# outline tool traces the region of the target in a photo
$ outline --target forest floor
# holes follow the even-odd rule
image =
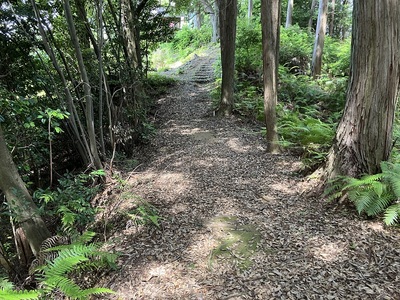
[[[212,65],[216,55],[194,57],[193,61],[167,73],[181,80],[166,95],[158,100],[154,117],[156,132],[150,143],[144,146],[137,158],[139,164],[125,160],[105,193],[106,197],[98,203],[106,208],[101,218],[106,224],[104,234],[109,250],[120,252],[119,269],[102,278],[101,284],[116,291],[109,299],[400,299],[400,236],[398,231],[386,229],[380,222],[359,218],[353,209],[327,202],[321,198],[306,195],[311,182],[295,173],[300,166],[300,159],[287,154],[273,155],[266,153],[266,145],[259,126],[236,117],[220,118],[214,117],[209,94],[211,86],[200,74],[212,74]],[[152,220],[161,226],[142,225],[132,214],[139,207],[148,212],[142,216],[160,216]],[[150,203],[157,211],[152,213],[146,203]]]

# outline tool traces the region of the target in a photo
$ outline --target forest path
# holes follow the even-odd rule
[[[222,119],[213,116],[211,110],[210,85],[195,82],[195,70],[213,60],[204,58],[202,63],[196,63],[196,67],[178,72],[182,79],[164,98],[159,99],[156,114],[156,135],[138,158],[141,164],[126,174],[126,182],[119,192],[113,191],[109,201],[114,201],[111,211],[105,211],[114,227],[108,238],[110,249],[121,252],[118,271],[103,279],[103,283],[117,292],[111,299],[400,299],[399,287],[400,265],[400,243],[398,235],[383,228],[380,223],[356,219],[353,211],[335,210],[319,199],[305,197],[302,193],[305,182],[293,172],[299,167],[298,159],[285,155],[271,155],[266,153],[266,146],[259,127],[245,122],[235,117]],[[137,226],[126,216],[138,206],[139,198],[152,204],[158,209],[161,227],[149,226]]]

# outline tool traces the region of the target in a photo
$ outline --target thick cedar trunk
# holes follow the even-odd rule
[[[221,96],[218,110],[218,114],[222,116],[228,116],[232,114],[234,103],[234,90],[235,68],[235,48],[236,32],[237,10],[237,0],[219,0],[218,4],[219,8],[220,30],[221,61],[222,71]]]
[[[395,109],[398,97],[399,82],[400,44],[400,7],[396,1],[386,0],[354,1],[352,48],[352,63],[351,76],[347,96],[347,100],[343,116],[338,126],[335,142],[328,158],[326,174],[329,179],[339,175],[347,175],[356,177],[364,173],[374,174],[380,171],[380,162],[388,159],[392,148],[392,135]]]
[[[288,0],[287,10],[286,19],[285,28],[287,28],[291,26],[292,24],[292,18],[293,10],[294,0]],[[272,9],[271,7],[270,9]]]
[[[312,74],[314,78],[318,77],[321,73],[322,67],[322,58],[325,38],[326,30],[327,18],[328,0],[320,0],[319,5],[318,21],[317,22],[315,42],[314,47],[312,61]]]
[[[278,64],[280,21],[280,0],[261,0],[262,41],[263,47],[263,72],[264,94],[264,112],[266,125],[267,151],[270,153],[278,153],[280,149],[279,148],[276,121],[276,109],[278,89]]]
[[[33,201],[31,196],[22,180],[14,163],[10,152],[7,147],[1,127],[0,128],[0,190],[2,190],[6,197],[8,205],[19,226],[23,229],[24,233],[34,255],[38,254],[41,243],[47,238],[51,236],[45,224],[40,216],[37,208]]]

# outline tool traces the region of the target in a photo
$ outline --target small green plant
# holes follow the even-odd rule
[[[47,248],[47,246],[52,246],[57,239],[51,238],[46,241],[46,245],[42,245],[39,257],[46,257],[45,261],[35,269],[36,275],[41,287],[40,294],[46,297],[50,297],[56,291],[60,292],[71,299],[88,299],[90,295],[109,293],[115,293],[111,290],[106,288],[93,288],[83,289],[74,279],[79,278],[83,273],[101,268],[115,267],[115,262],[118,255],[99,250],[101,245],[91,242],[96,233],[90,232],[86,232],[80,236],[71,244],[63,245]],[[48,257],[52,257],[50,260]]]
[[[310,116],[317,114],[312,112],[314,108],[309,108],[304,114],[279,106],[278,111],[279,116],[278,123],[278,132],[280,136],[280,140],[282,147],[297,150],[298,154],[301,154],[305,172],[306,171],[312,171],[324,161],[332,142],[335,132],[335,124],[321,121],[322,120]]]
[[[98,287],[83,289],[77,282],[77,278],[81,278],[84,274],[90,271],[95,271],[101,268],[115,268],[117,255],[112,253],[105,252],[100,250],[100,244],[91,242],[95,234],[92,232],[86,232],[80,236],[71,244],[65,244],[68,239],[64,237],[55,236],[45,240],[42,244],[38,258],[33,263],[29,273],[37,279],[39,288],[35,290],[27,291],[17,291],[12,283],[5,279],[0,278],[0,299],[10,300],[29,299],[54,299],[55,293],[61,294],[69,299],[89,299],[90,295],[95,295],[115,292],[109,289]]]
[[[38,299],[40,292],[36,290],[30,291],[25,291],[27,290],[20,291],[16,290],[14,286],[11,282],[4,278],[0,278],[0,299],[5,300],[12,300],[33,299]]]
[[[365,214],[370,217],[374,217],[383,214],[383,220],[388,225],[394,225],[400,221],[400,164],[395,164],[388,162],[381,162],[381,168],[382,172],[377,174],[364,176],[359,179],[350,177],[339,177],[331,182],[325,193],[330,199],[334,199],[347,196],[349,200],[353,202],[359,214]]]
[[[159,221],[160,217],[158,211],[154,206],[147,202],[142,200],[137,208],[127,214],[132,221],[133,221],[136,226],[150,224],[155,226],[160,229],[160,223]]]
[[[85,227],[89,224],[94,221],[94,217],[97,211],[94,207],[92,207],[90,202],[100,188],[97,180],[106,174],[102,169],[86,174],[73,175],[69,173],[65,174],[63,178],[59,180],[59,186],[54,190],[47,189],[43,190],[39,189],[34,194],[35,199],[39,201],[39,208],[44,216],[50,218],[59,218],[61,215],[61,226],[63,231],[70,234],[84,231]]]

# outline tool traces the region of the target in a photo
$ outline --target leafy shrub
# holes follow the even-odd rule
[[[316,115],[315,110],[310,109],[304,114],[279,106],[278,109],[278,130],[281,140],[281,145],[286,148],[296,149],[302,156],[302,160],[306,171],[314,170],[318,166],[324,161],[332,142],[335,132],[335,123],[326,123],[317,118],[311,116]]]
[[[374,217],[379,215],[384,214],[383,220],[388,225],[393,225],[400,221],[400,164],[396,164],[382,161],[381,166],[382,172],[378,174],[364,176],[360,179],[349,177],[339,177],[331,182],[329,187],[325,192],[332,199],[339,198],[345,196],[354,203],[359,214],[365,214],[370,217]]]
[[[177,31],[172,41],[173,48],[180,52],[180,57],[184,57],[194,50],[200,48],[204,45],[210,43],[211,39],[211,28],[208,26],[203,26],[199,29],[195,29],[187,26],[184,26],[182,29]]]
[[[98,178],[105,175],[103,169],[86,174],[80,174],[75,176],[69,173],[65,174],[63,178],[59,179],[59,186],[54,190],[47,189],[45,190],[39,189],[34,194],[34,198],[38,200],[39,204],[39,208],[43,216],[53,220],[58,219],[61,214],[61,227],[64,232],[71,233],[82,232],[88,224],[94,221],[94,217],[96,213],[96,209],[92,207],[90,202],[94,196],[98,191],[100,187],[97,183]]]
[[[309,33],[305,30],[301,29],[297,24],[288,28],[281,28],[280,40],[280,44],[279,61],[280,65],[285,66],[293,73],[300,74],[306,74],[309,70],[309,64],[311,57],[313,46],[314,37]]]
[[[286,28],[281,27],[279,61],[280,65],[285,66],[293,73],[306,74],[309,69],[309,64],[313,46],[313,36],[306,31],[301,29],[296,25]],[[255,22],[249,23],[245,20],[238,23],[236,42],[236,68],[238,72],[251,73],[257,72],[261,74],[262,68],[262,44],[261,25]]]
[[[261,73],[262,67],[262,49],[261,28],[261,24],[254,22],[249,23],[246,19],[238,22],[236,41],[236,48],[235,52],[236,60],[236,69],[238,72],[247,74],[256,72]]]
[[[189,55],[197,50],[210,43],[211,37],[211,28],[208,26],[203,26],[199,29],[195,29],[185,26],[176,32],[171,42],[163,43],[159,45],[158,49],[157,49],[151,53],[151,64],[153,68],[160,69],[165,69],[172,64],[178,61],[182,61],[186,60]]]
[[[279,93],[278,97],[279,101],[290,107],[303,113],[308,109],[314,109],[312,112],[314,117],[318,118],[324,121],[328,121],[334,123],[339,119],[342,109],[344,108],[347,84],[347,77],[337,78],[331,78],[322,76],[317,82],[308,76],[302,75],[295,75],[289,72],[287,68],[281,66],[279,69]]]
[[[323,63],[323,70],[331,76],[349,76],[350,72],[351,48],[351,39],[349,38],[343,41],[332,38],[327,35],[324,46]]]

